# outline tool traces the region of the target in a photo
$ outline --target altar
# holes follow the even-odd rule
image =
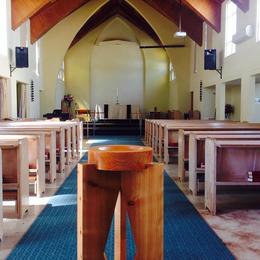
[[[140,119],[140,109],[139,105],[133,105],[127,104],[129,105],[115,104],[106,104],[102,105],[96,105],[95,108],[95,118],[96,120],[101,119],[119,119],[123,120],[128,119]]]

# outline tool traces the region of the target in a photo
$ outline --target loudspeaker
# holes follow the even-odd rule
[[[204,54],[204,69],[207,70],[216,70],[216,49],[205,49]]]
[[[28,48],[26,47],[16,47],[15,50],[16,64],[16,68],[27,68],[29,67],[28,60]]]

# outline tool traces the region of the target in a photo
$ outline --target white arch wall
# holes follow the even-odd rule
[[[143,58],[138,44],[133,42],[115,41],[103,42],[94,46],[92,53],[90,70],[91,70],[90,78],[91,80],[91,107],[93,110],[96,104],[115,104],[117,101],[117,92],[118,90],[119,104],[129,104],[138,105],[143,109],[143,100],[144,84],[143,73],[144,69],[143,62]]]
[[[43,114],[51,111],[55,108],[56,98],[56,90],[57,76],[63,60],[66,53],[73,39],[77,33],[86,21],[102,6],[108,1],[106,0],[97,0],[93,1],[90,1],[82,7],[68,16],[56,25],[47,33],[42,37],[41,44],[41,53],[42,61],[41,67],[42,81],[41,104],[41,114]]]
[[[169,108],[172,109],[178,109],[184,112],[189,109],[190,87],[190,76],[189,78],[190,70],[190,48],[191,40],[187,37],[185,41],[186,48],[176,48],[166,49],[169,58],[173,65],[176,77],[176,79],[170,83],[170,86],[168,98]],[[177,29],[176,25],[164,16],[160,14],[154,9],[143,1],[137,0],[125,0],[130,4],[144,17],[158,35],[160,38],[163,44],[168,44],[181,43],[177,40],[172,36]]]
[[[65,75],[66,81],[66,92],[72,94],[75,98],[80,108],[89,108],[91,100],[91,82],[90,77],[91,71],[90,67],[92,51],[100,35],[110,38],[110,34],[104,33],[104,28],[107,28],[107,25],[114,24],[118,29],[118,24],[113,23],[119,20],[118,17],[107,21],[89,33],[75,45],[69,49],[65,57],[65,65],[66,71]],[[142,70],[144,83],[143,93],[144,111],[152,111],[156,105],[159,111],[168,111],[169,85],[169,72],[168,74],[169,62],[168,57],[164,49],[143,49],[141,50],[144,67]],[[127,37],[128,40],[136,41],[142,45],[154,45],[155,43],[148,35],[121,17],[119,23],[127,24],[127,25],[133,34],[131,37]],[[112,31],[114,36],[116,29]]]
[[[53,109],[55,105],[55,88],[57,75],[66,52],[72,40],[80,28],[91,15],[108,1],[102,0],[97,0],[89,2],[81,8],[64,19],[50,30],[42,39],[42,57],[44,57],[42,67],[42,71],[43,75],[42,79],[43,83],[43,90],[41,94],[41,112],[44,113]],[[190,54],[189,47],[190,40],[186,39],[187,47],[182,49],[168,49],[167,53],[175,68],[176,80],[171,83],[170,91],[166,95],[163,92],[158,98],[160,99],[165,98],[164,102],[164,106],[177,109],[184,111],[188,109],[189,97],[189,84]],[[159,36],[163,44],[174,43],[173,34],[177,26],[144,2],[137,0],[127,0],[147,20]]]

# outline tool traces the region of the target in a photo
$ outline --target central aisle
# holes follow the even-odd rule
[[[71,174],[52,198],[49,203],[34,222],[30,228],[11,253],[8,259],[24,259],[28,260],[45,259],[77,259],[76,252],[76,243],[77,191],[77,175],[75,166]],[[164,186],[164,251],[165,259],[212,259],[235,259],[228,249],[203,219],[165,171]],[[113,137],[103,136],[87,141],[92,145],[123,144],[129,144],[142,145],[140,138],[131,136]],[[110,235],[107,243],[106,252],[109,260],[114,259],[112,231]],[[128,224],[128,248],[130,248],[127,259],[133,259],[134,249],[134,244],[130,233]],[[87,159],[87,154],[80,160],[83,161]]]

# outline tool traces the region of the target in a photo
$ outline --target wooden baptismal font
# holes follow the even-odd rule
[[[163,164],[152,162],[152,149],[149,147],[129,145],[109,145],[89,148],[88,163],[79,164],[78,171],[78,259],[98,260],[106,259],[104,251],[111,223],[114,215],[115,231],[115,259],[126,259],[126,214],[128,215],[136,247],[135,259],[142,260],[163,260]]]

